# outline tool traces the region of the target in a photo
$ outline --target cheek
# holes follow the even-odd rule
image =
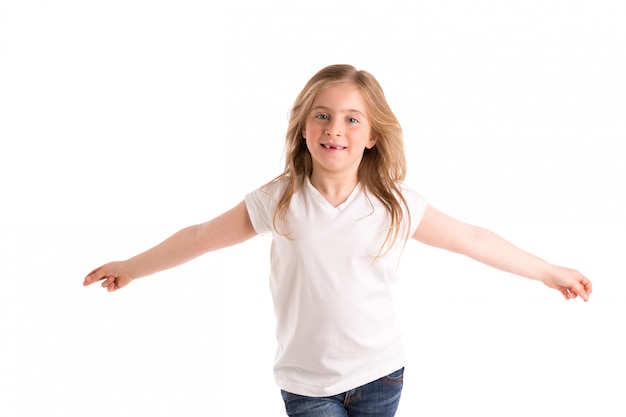
[[[307,123],[307,125],[303,128],[302,132],[302,136],[307,139],[312,138],[319,134],[320,130],[320,126],[314,123]]]
[[[313,131],[312,127],[310,123],[308,123],[303,127],[302,132],[302,134],[303,138],[307,138],[310,136],[312,136]]]

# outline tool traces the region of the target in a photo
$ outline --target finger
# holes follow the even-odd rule
[[[585,276],[578,271],[578,282],[574,284],[575,292],[582,297],[587,302],[592,291],[592,285],[590,280]]]
[[[102,269],[104,265],[101,266],[93,270],[88,274],[86,275],[88,276],[93,274]]]
[[[104,280],[101,285],[104,288],[106,288],[115,283],[115,277],[111,276],[108,276],[104,278]]]
[[[117,290],[118,288],[115,282],[115,280],[114,280],[106,287],[108,292],[112,292]]]
[[[85,277],[83,285],[87,286],[95,282],[99,281],[105,277],[105,272],[103,268],[103,266],[97,268],[92,271]]]
[[[590,280],[583,276],[581,283],[584,287],[585,290],[588,296],[589,295],[592,293],[592,284]]]
[[[575,296],[580,296],[584,301],[588,301],[589,297],[589,296],[585,288],[581,283],[575,281],[569,289],[570,293],[575,295],[571,298],[575,298]]]

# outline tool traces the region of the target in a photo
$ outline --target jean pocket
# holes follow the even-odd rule
[[[403,385],[404,368],[402,368],[382,378],[382,381],[389,385],[395,386],[396,385]]]

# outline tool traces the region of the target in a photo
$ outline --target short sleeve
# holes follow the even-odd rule
[[[251,222],[255,230],[258,234],[269,234],[273,229],[273,218],[277,202],[279,199],[284,188],[284,182],[279,180],[263,186],[249,193],[245,197],[245,202]]]
[[[413,236],[418,227],[421,220],[428,204],[426,199],[418,193],[410,188],[406,186],[402,185],[401,188],[402,194],[406,202],[407,203],[410,221],[409,230],[409,236]]]

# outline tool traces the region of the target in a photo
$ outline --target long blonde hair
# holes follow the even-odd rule
[[[383,256],[393,245],[400,234],[404,208],[407,204],[400,191],[400,183],[405,179],[406,165],[401,127],[387,102],[383,91],[377,80],[369,73],[349,65],[332,65],[322,69],[311,78],[297,97],[291,110],[286,137],[285,156],[285,171],[270,183],[286,178],[287,182],[284,192],[277,205],[273,220],[274,228],[279,231],[278,223],[283,226],[287,225],[286,215],[292,195],[302,189],[306,177],[312,174],[312,158],[302,135],[307,117],[317,94],[325,89],[338,84],[349,83],[358,86],[366,104],[367,116],[370,122],[372,137],[376,138],[376,145],[371,149],[365,149],[363,157],[358,169],[357,178],[366,191],[370,193],[383,203],[389,215],[390,222],[386,238],[376,257]],[[289,235],[283,231],[278,233]]]

